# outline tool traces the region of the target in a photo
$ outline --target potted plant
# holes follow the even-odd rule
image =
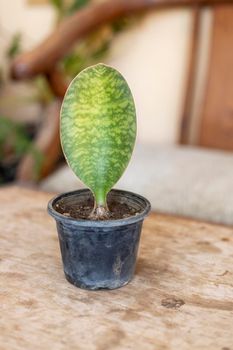
[[[79,287],[92,290],[99,289],[115,289],[128,283],[133,278],[142,224],[143,220],[150,210],[150,204],[146,198],[130,192],[112,189],[124,171],[131,157],[136,137],[136,116],[133,98],[127,83],[120,73],[113,68],[102,64],[97,64],[86,69],[77,75],[71,83],[65,95],[61,110],[61,142],[64,154],[69,165],[74,172],[88,188],[59,195],[50,201],[48,205],[48,213],[56,219],[65,276],[69,282]]]

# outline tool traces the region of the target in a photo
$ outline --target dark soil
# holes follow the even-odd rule
[[[75,202],[74,200],[70,203],[65,200],[65,198],[57,201],[55,206],[55,210],[61,214],[66,215],[64,216],[75,218],[75,219],[90,220],[89,216],[93,210],[94,204],[93,200],[88,199],[83,203],[81,205],[79,201]],[[130,207],[127,203],[119,202],[113,200],[108,203],[109,212],[109,216],[108,220],[114,220],[123,219],[140,214],[135,208]]]

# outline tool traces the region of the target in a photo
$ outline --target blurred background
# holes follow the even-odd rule
[[[63,192],[84,187],[66,165],[60,148],[59,135],[59,113],[62,99],[70,80],[85,67],[102,61],[117,68],[127,79],[135,99],[138,123],[138,138],[134,153],[128,168],[116,187],[133,191],[144,195],[151,201],[153,209],[159,212],[191,217],[226,224],[233,224],[233,31],[233,2],[225,0],[190,0],[186,1],[162,0],[149,1],[143,0],[0,0],[0,180],[1,186],[17,183],[31,186],[51,192]]]

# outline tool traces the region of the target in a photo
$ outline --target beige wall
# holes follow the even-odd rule
[[[124,74],[128,81],[135,97],[138,116],[138,138],[144,142],[153,142],[175,143],[178,137],[180,117],[181,113],[184,89],[185,77],[187,66],[187,55],[189,47],[191,24],[191,13],[187,10],[157,11],[146,16],[137,27],[122,36],[118,39],[113,47],[112,55],[110,62]]]
[[[111,54],[107,62],[119,69],[125,76],[129,83],[135,97],[138,116],[138,139],[143,142],[155,142],[172,143],[176,142],[179,131],[179,120],[182,107],[182,101],[187,63],[187,55],[189,44],[191,21],[191,16],[189,10],[173,10],[171,11],[156,11],[148,15],[140,21],[136,28],[132,28],[126,33],[121,34],[115,41]],[[1,46],[1,56],[6,43],[13,33],[19,31],[24,33],[24,49],[32,47],[49,34],[54,22],[54,15],[50,6],[28,6],[25,0],[0,0]]]
[[[15,33],[19,32],[23,33],[23,45],[25,49],[31,48],[39,42],[49,34],[53,27],[54,19],[54,12],[52,8],[48,5],[34,6],[29,6],[26,0],[0,0],[0,54],[1,62],[4,58],[4,52],[7,45],[10,39]]]

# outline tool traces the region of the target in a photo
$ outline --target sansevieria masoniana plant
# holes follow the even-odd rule
[[[68,163],[74,172],[88,188],[60,194],[48,202],[48,212],[56,221],[61,253],[66,279],[77,287],[88,289],[113,289],[121,287],[128,283],[133,277],[143,221],[150,211],[150,204],[147,199],[135,193],[121,190],[112,189],[124,171],[131,157],[136,137],[136,121],[134,101],[126,81],[118,71],[111,67],[99,63],[82,71],[71,83],[66,93],[61,110],[61,141],[64,153]]]
[[[74,172],[80,179],[92,192],[95,199],[95,204],[89,219],[98,220],[108,219],[109,213],[107,202],[107,194],[117,182],[123,173],[131,157],[136,137],[136,117],[134,101],[129,87],[126,81],[120,73],[114,68],[101,64],[97,64],[84,70],[73,79],[66,93],[61,110],[61,141],[64,154],[69,165]]]

